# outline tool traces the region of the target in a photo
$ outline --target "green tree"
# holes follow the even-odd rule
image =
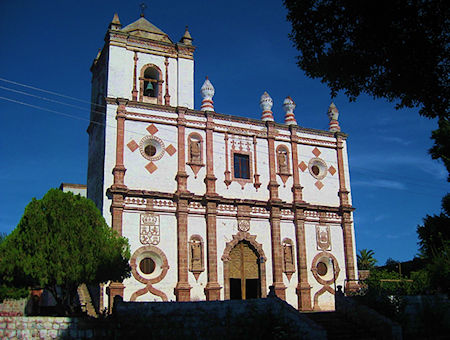
[[[7,284],[8,283],[4,281],[0,275],[0,302],[7,298],[17,299],[26,297],[30,294],[29,293],[28,289],[24,288],[17,288]],[[0,233],[0,245],[4,242],[7,236],[5,233]]]
[[[438,215],[427,215],[424,219],[424,224],[417,227],[417,232],[419,239],[419,244],[421,253],[425,258],[430,259],[442,253],[446,249],[450,248],[450,194],[447,194],[442,201],[442,212]]]
[[[357,256],[358,269],[363,270],[368,270],[373,269],[377,261],[374,257],[374,250],[363,249],[359,251],[359,255],[358,253]]]
[[[0,245],[0,275],[4,283],[10,286],[21,287],[38,287],[47,289],[53,296],[57,304],[58,313],[67,315],[75,311],[77,288],[82,282],[87,284],[105,282],[109,280],[122,280],[130,275],[130,269],[128,261],[130,255],[128,241],[109,228],[93,202],[83,197],[55,189],[51,189],[41,200],[34,199],[27,205],[23,216],[17,227]]]
[[[449,126],[449,108],[450,88],[449,84],[450,60],[450,2],[443,0],[384,1],[316,0],[283,0],[288,10],[288,19],[292,25],[291,38],[299,52],[298,65],[309,77],[318,78],[329,87],[333,96],[342,90],[352,101],[363,92],[377,98],[383,98],[397,103],[396,108],[409,107],[419,107],[419,113],[427,117],[440,117],[439,128],[432,135],[435,145],[431,151],[433,158],[442,158],[450,173],[449,153],[450,139],[448,134]]]

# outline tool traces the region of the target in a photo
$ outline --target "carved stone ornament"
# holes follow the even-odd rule
[[[155,245],[159,244],[160,240],[160,219],[158,215],[152,213],[140,214],[140,240],[141,244],[146,245]]]
[[[200,169],[205,166],[203,163],[203,141],[200,135],[196,133],[191,133],[188,138],[188,161],[187,163],[191,168],[194,173],[195,178],[197,178],[197,175]]]
[[[327,251],[331,250],[331,246],[330,227],[328,226],[322,226],[318,225],[317,227],[316,225],[316,233],[317,249]]]
[[[151,161],[155,161],[159,160],[164,156],[165,150],[164,142],[158,137],[151,135],[149,135],[142,138],[139,144],[139,149],[142,156],[147,159]]]
[[[278,172],[276,173],[279,175],[282,180],[284,187],[286,186],[287,179],[291,176],[290,172],[289,153],[289,152],[285,146],[279,145],[281,146],[277,147],[276,153],[277,159],[277,168]]]
[[[308,164],[308,168],[311,175],[312,176],[318,180],[323,180],[326,176],[328,171],[328,167],[326,163],[323,159],[316,157],[311,159],[310,160]]]
[[[203,240],[200,235],[192,235],[189,242],[189,271],[191,271],[195,277],[197,281],[199,276],[204,270],[204,244]]]
[[[238,221],[238,230],[244,232],[248,232],[250,229],[250,221],[248,220],[242,220]]]
[[[295,271],[294,254],[294,252],[293,241],[287,238],[285,239],[284,239],[282,243],[283,251],[283,271],[286,275],[287,276],[289,281],[290,281],[292,275]]]

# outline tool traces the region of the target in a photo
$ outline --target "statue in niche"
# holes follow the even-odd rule
[[[190,141],[190,161],[193,163],[202,163],[201,150],[201,142],[200,140],[192,139]]]
[[[189,245],[189,257],[190,255],[189,264],[189,269],[194,275],[197,280],[200,274],[200,273],[204,271],[203,256],[203,241],[199,235],[194,235],[190,238]]]
[[[201,269],[202,265],[201,256],[201,242],[197,240],[192,240],[191,243],[191,266],[192,270],[197,270]]]
[[[285,174],[289,173],[288,160],[287,150],[281,149],[278,152],[278,167],[279,173],[284,174]]]
[[[292,242],[290,239],[286,239],[284,240],[283,241],[283,257],[284,271],[290,281],[291,274],[295,272],[294,258]]]

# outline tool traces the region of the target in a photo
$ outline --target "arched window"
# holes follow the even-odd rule
[[[141,71],[140,84],[140,101],[156,104],[162,104],[162,83],[163,83],[161,70],[157,66],[152,64],[148,64],[143,67]]]

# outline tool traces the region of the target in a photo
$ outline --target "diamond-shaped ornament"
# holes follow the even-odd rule
[[[152,162],[148,163],[145,167],[146,169],[150,174],[157,170],[157,166]]]
[[[336,169],[331,165],[328,170],[332,176],[336,173]]]
[[[316,187],[320,190],[323,188],[324,184],[320,181],[316,181],[315,184]]]
[[[317,158],[321,153],[320,151],[316,146],[312,151],[312,152]]]
[[[131,151],[132,152],[133,152],[139,147],[137,143],[134,140],[130,141],[127,145],[127,146]]]
[[[146,129],[151,135],[153,135],[157,133],[158,131],[157,127],[153,124],[149,125]]]
[[[171,144],[165,149],[167,153],[171,156],[175,153],[176,153],[177,149],[176,151],[176,148]]]
[[[306,164],[303,160],[298,166],[303,173],[307,168],[307,165]]]

